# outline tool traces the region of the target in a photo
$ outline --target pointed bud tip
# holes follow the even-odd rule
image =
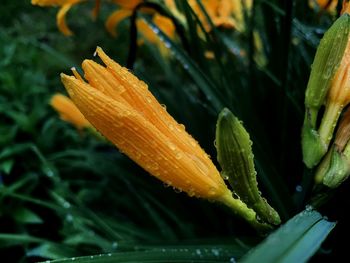
[[[221,116],[224,117],[229,116],[227,115],[232,115],[232,113],[229,109],[225,107],[225,109],[224,107],[220,113]]]

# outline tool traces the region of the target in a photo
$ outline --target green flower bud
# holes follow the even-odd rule
[[[350,108],[344,114],[341,120],[336,136],[334,143],[330,149],[325,157],[320,164],[317,170],[315,178],[316,183],[321,184],[321,183],[331,188],[336,188],[344,181],[349,177],[350,173],[350,141],[349,143],[350,135]]]
[[[322,106],[335,73],[339,66],[345,51],[346,46],[349,38],[350,30],[350,16],[346,13],[338,18],[325,34],[322,39],[317,50],[312,67],[309,80],[306,91],[305,98],[305,107],[317,110]]]
[[[311,168],[318,164],[321,159],[326,153],[328,149],[329,143],[333,135],[333,131],[342,109],[349,101],[347,100],[348,96],[346,78],[349,73],[348,71],[346,54],[350,32],[350,17],[348,13],[344,13],[340,18],[338,18],[326,33],[321,41],[316,53],[311,72],[305,96],[305,117],[302,132],[302,142],[303,160],[307,167]],[[316,127],[318,112],[322,105],[326,105],[325,113],[322,119],[320,127]]]
[[[261,221],[271,224],[276,225],[280,224],[280,218],[278,214],[267,202],[261,195],[258,186],[254,164],[254,158],[252,150],[252,144],[249,135],[241,123],[226,107],[219,115],[216,130],[216,144],[218,159],[222,169],[222,174],[224,178],[228,179],[233,191],[242,201],[246,203],[248,207],[254,210]]]

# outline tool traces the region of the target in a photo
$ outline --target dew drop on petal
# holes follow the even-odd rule
[[[177,154],[176,152],[175,158],[179,160],[180,159],[182,158],[182,153],[178,152]]]
[[[169,142],[168,145],[171,150],[175,150],[176,148],[176,147],[173,143]]]

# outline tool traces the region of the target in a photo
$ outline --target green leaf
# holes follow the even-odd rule
[[[298,214],[291,219],[284,225],[271,234],[261,243],[246,254],[239,262],[242,263],[252,263],[259,262],[263,263],[278,262],[282,263],[297,262],[299,263],[307,261],[318,249],[335,225],[335,223],[327,221],[318,212],[311,209],[312,208],[307,208],[307,209]]]
[[[24,234],[3,233],[2,233],[0,233],[0,247],[3,247],[15,245],[21,245],[29,243],[38,243],[45,242],[45,240],[40,238],[31,236]]]
[[[131,262],[200,262],[204,262],[208,263],[213,262],[227,262],[229,261],[234,262],[236,256],[231,252],[234,252],[229,249],[215,248],[208,249],[199,247],[191,247],[187,248],[162,248],[145,251],[124,252],[116,253],[112,253],[79,257],[49,261],[49,262],[54,263],[68,262],[81,263],[109,263],[124,262],[122,263]]]
[[[67,246],[51,243],[45,243],[27,252],[27,256],[36,256],[44,258],[56,259],[61,258],[67,257],[71,257],[77,253],[75,250]]]
[[[6,174],[10,174],[11,171],[14,164],[14,160],[12,159],[9,159],[5,160],[1,162],[0,163],[0,171],[4,172]]]
[[[23,223],[38,224],[42,223],[43,221],[39,216],[32,211],[26,208],[22,207],[21,207],[13,211],[13,217],[19,222]]]

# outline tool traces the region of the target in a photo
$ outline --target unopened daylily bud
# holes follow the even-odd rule
[[[349,80],[349,57],[350,18],[349,14],[344,13],[331,27],[325,34],[317,50],[313,64],[305,96],[305,114],[304,123],[302,131],[302,140],[303,160],[307,167],[311,168],[318,164],[327,151],[337,121],[342,109],[349,101],[349,92],[348,88]],[[322,105],[326,105],[325,113],[322,119],[320,127],[317,127],[318,112]]]
[[[321,184],[321,183],[331,188],[335,188],[339,186],[343,181],[347,179],[350,174],[350,142],[349,144],[350,136],[350,108],[344,113],[337,131],[336,136],[334,143],[323,160],[320,164],[317,170],[315,178],[316,183]]]
[[[209,157],[194,139],[185,131],[185,127],[176,122],[167,112],[165,108],[156,99],[148,89],[147,85],[106,55],[100,47],[96,52],[106,66],[102,66],[91,60],[86,60],[82,63],[87,83],[75,71],[75,76],[61,75],[62,81],[74,103],[94,127],[124,153],[148,172],[168,185],[185,192],[190,196],[194,196],[220,202],[228,206],[237,214],[246,220],[255,227],[261,229],[269,226],[257,221],[255,211],[247,207],[245,203],[238,199],[235,199]]]
[[[261,221],[275,225],[280,224],[280,218],[278,214],[267,202],[261,195],[258,186],[254,165],[254,161],[250,138],[248,133],[245,129],[242,124],[226,107],[219,115],[216,132],[216,145],[218,157],[218,160],[222,168],[222,175],[227,178],[235,194],[252,209],[256,212]]]

